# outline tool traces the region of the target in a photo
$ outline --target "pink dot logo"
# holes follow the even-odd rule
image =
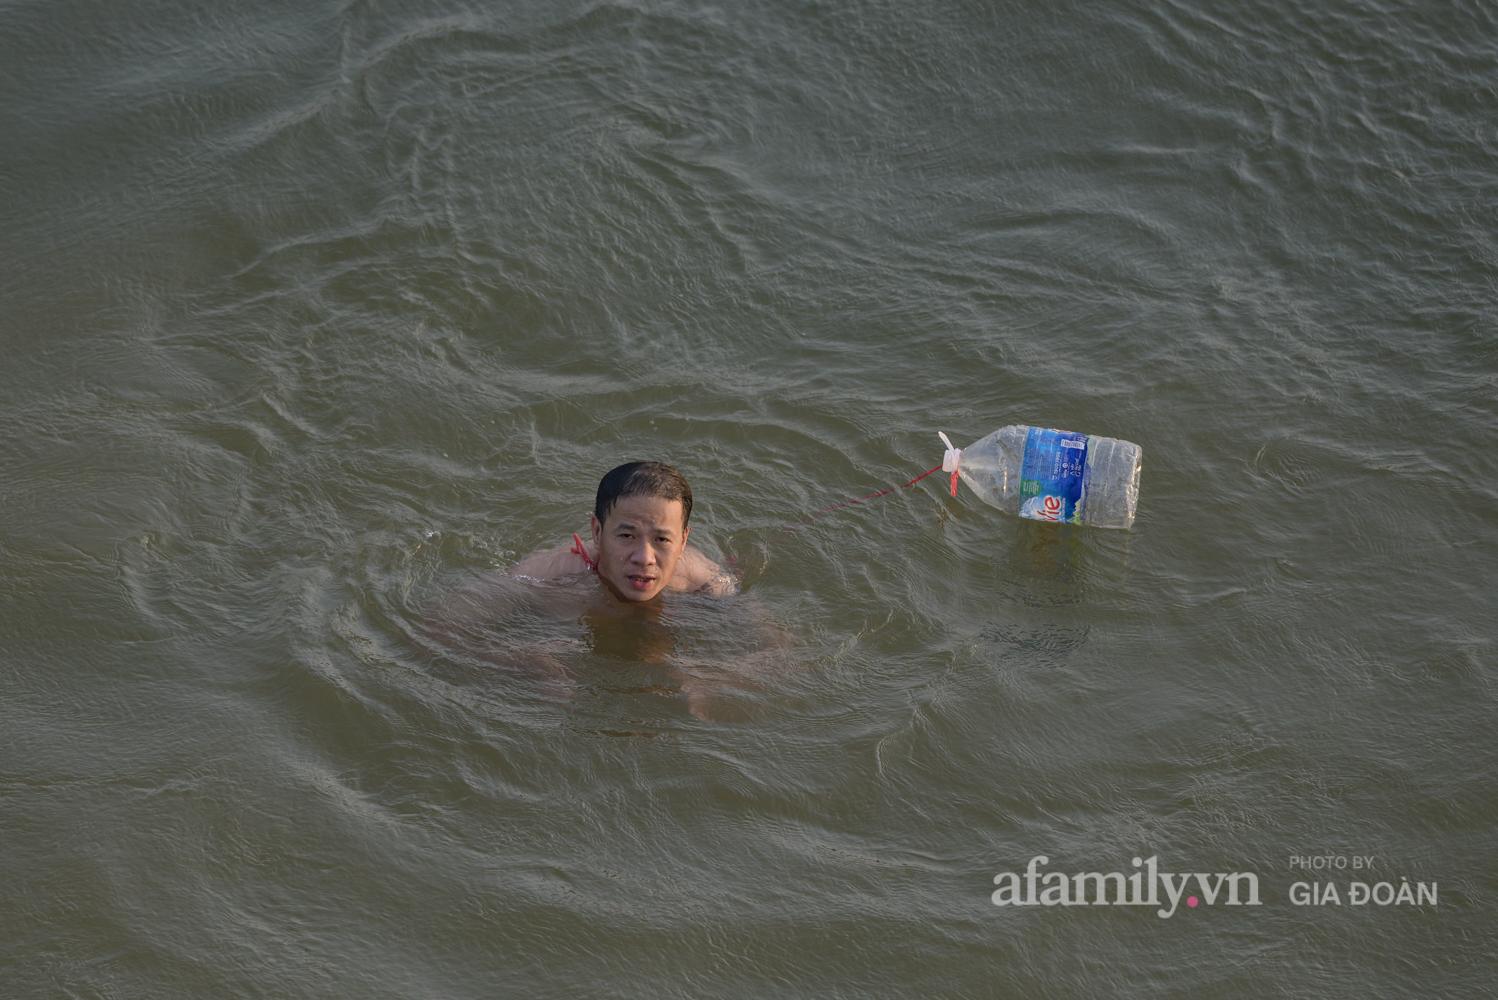
[[[1198,904],[1198,899],[1195,895],[1188,897],[1187,902],[1188,907],[1195,908]]]

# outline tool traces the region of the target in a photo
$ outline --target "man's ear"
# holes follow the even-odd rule
[[[596,515],[591,515],[590,520],[592,533],[592,537],[595,542],[599,542],[602,534],[602,525]]]
[[[686,546],[690,533],[690,525],[683,525],[683,546]]]

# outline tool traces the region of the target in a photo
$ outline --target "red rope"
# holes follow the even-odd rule
[[[819,510],[793,525],[788,525],[787,529],[794,526],[807,523],[822,514],[847,506],[895,492],[900,489],[908,488],[936,472],[941,471],[942,466],[938,465],[904,484],[861,497],[845,501]]]
[[[592,571],[597,571],[597,564],[589,555],[583,542],[578,534],[574,533],[575,544],[570,551],[582,557],[585,562]]]

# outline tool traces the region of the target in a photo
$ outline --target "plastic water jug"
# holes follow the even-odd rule
[[[942,469],[953,474],[953,494],[959,476],[984,501],[1011,515],[1038,520],[1127,529],[1133,524],[1138,498],[1142,450],[1138,444],[1118,439],[1022,425],[1010,425],[997,430],[964,449],[954,449],[944,432],[939,435],[947,448]]]

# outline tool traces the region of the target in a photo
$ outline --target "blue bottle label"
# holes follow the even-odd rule
[[[1020,488],[1021,502],[1019,516],[1042,521],[1080,523],[1078,505],[1081,495],[1087,448],[1087,434],[1031,427],[1028,432],[1022,463]]]

